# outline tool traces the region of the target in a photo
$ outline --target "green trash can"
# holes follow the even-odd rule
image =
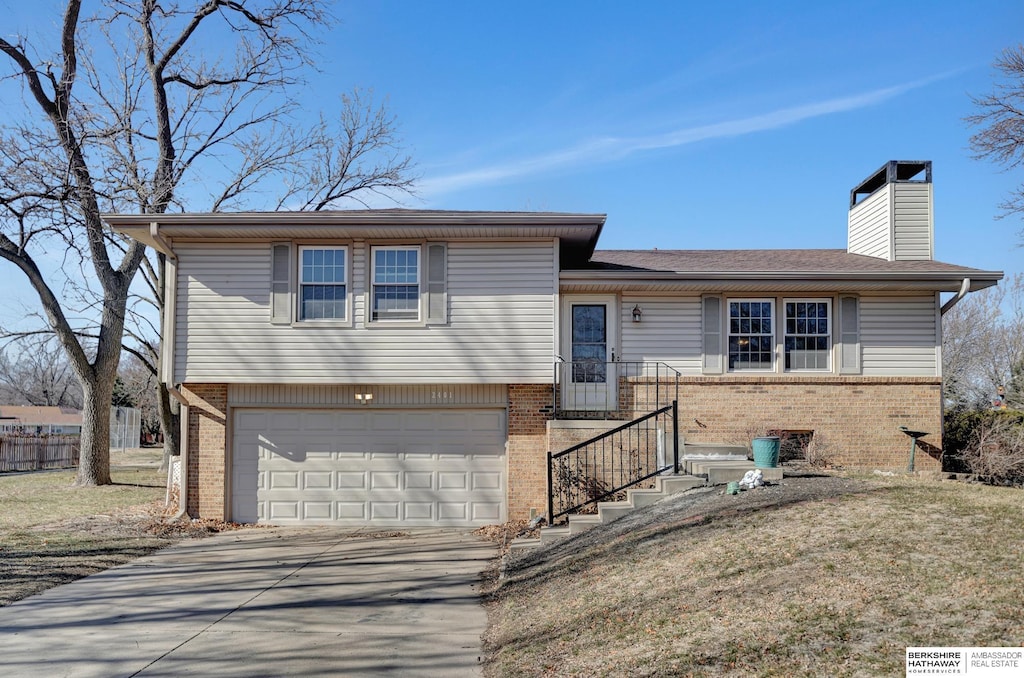
[[[760,468],[774,468],[778,467],[781,442],[779,436],[770,436],[766,437],[753,438],[752,445],[755,467]]]

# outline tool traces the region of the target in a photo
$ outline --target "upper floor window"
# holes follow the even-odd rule
[[[831,304],[826,300],[815,300],[785,300],[785,325],[784,348],[785,370],[830,370],[831,320]]]
[[[729,300],[728,353],[730,370],[773,370],[774,342],[773,317],[773,302],[767,299]]]
[[[299,251],[299,320],[331,319],[336,320],[347,320],[347,260],[348,250],[344,247],[324,247],[302,246]]]
[[[420,248],[416,246],[372,247],[372,307],[371,320],[397,320],[418,321],[420,317]]]

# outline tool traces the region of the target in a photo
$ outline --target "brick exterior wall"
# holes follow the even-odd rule
[[[915,377],[757,376],[728,375],[719,377],[682,377],[679,384],[680,425],[685,441],[745,444],[751,436],[772,429],[812,431],[824,455],[834,465],[849,468],[905,469],[909,452],[909,438],[897,429],[901,426],[930,433],[919,444],[915,462],[918,470],[940,470],[942,420],[940,379]],[[552,386],[533,384],[508,386],[507,498],[509,519],[529,518],[531,509],[546,513],[547,500],[546,451],[560,451],[622,422],[597,422],[574,429],[552,422]],[[188,514],[194,517],[226,519],[227,386],[223,384],[187,384],[181,389],[189,401],[188,432]],[[655,403],[636,402],[638,415]],[[648,399],[636,393],[638,402]]]
[[[770,429],[811,431],[827,459],[834,465],[849,468],[880,469],[906,469],[911,440],[899,430],[899,426],[930,433],[919,442],[914,467],[919,470],[941,470],[942,412],[941,379],[920,377],[750,376],[729,375],[720,377],[683,377],[680,383],[680,426],[687,442],[746,443],[754,432]]]
[[[181,390],[188,400],[188,436],[187,471],[188,485],[187,510],[189,516],[222,520],[226,518],[225,504],[226,436],[227,384],[185,384]]]
[[[547,459],[548,444],[546,423],[552,413],[552,387],[548,385],[509,385],[507,458],[508,470],[508,513],[510,519],[529,519],[531,508],[536,509],[538,514],[546,513],[547,499]]]

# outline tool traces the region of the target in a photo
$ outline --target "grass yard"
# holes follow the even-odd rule
[[[86,515],[100,514],[118,509],[152,502],[165,496],[166,471],[148,469],[112,469],[113,485],[90,488],[74,487],[75,470],[51,471],[10,474],[0,474],[0,536],[12,530],[28,528]]]
[[[785,501],[748,510],[733,507],[716,491],[706,502],[670,509],[675,497],[636,513],[627,530],[606,528],[513,561],[490,606],[491,626],[486,638],[488,676],[903,676],[906,646],[1020,646],[1024,639],[1024,494],[1020,490],[906,478],[871,478],[858,481],[856,490],[813,500]],[[774,491],[785,498],[786,481]]]
[[[56,471],[0,475],[0,606],[46,589],[128,561],[171,543],[169,537],[150,534],[145,529],[158,518],[164,494],[165,473],[153,468],[140,469],[113,469],[113,485],[94,488],[72,487],[75,471]]]

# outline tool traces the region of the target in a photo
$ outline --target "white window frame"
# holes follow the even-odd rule
[[[825,373],[832,372],[833,367],[833,351],[835,323],[833,309],[833,299],[828,297],[785,298],[782,302],[782,311],[780,319],[782,338],[782,355],[783,365],[786,372],[812,372]],[[823,367],[808,368],[804,367],[785,367],[787,352],[786,344],[789,337],[825,337],[827,345],[827,365]],[[826,312],[827,332],[823,334],[789,333],[787,306],[791,303],[796,304],[803,303],[826,304]]]
[[[726,339],[724,349],[724,355],[728,372],[761,373],[772,373],[776,371],[777,352],[776,347],[778,332],[777,326],[776,299],[772,297],[759,297],[757,298],[727,298],[725,306],[725,319]],[[732,366],[732,353],[731,349],[733,337],[742,336],[756,336],[769,337],[771,360],[769,367],[742,367],[736,368]],[[734,332],[732,321],[732,305],[741,303],[753,303],[768,304],[770,309],[771,333]]]
[[[424,265],[423,246],[419,244],[413,245],[370,245],[369,262],[369,281],[368,318],[371,323],[423,323],[423,311],[424,287],[423,281],[424,271]],[[417,290],[416,317],[401,317],[395,318],[379,317],[376,306],[377,287],[399,286],[403,287],[410,286],[409,282],[397,283],[378,283],[377,278],[377,270],[376,263],[377,253],[384,251],[416,251],[416,274],[417,280],[415,284]]]
[[[347,245],[325,244],[301,244],[297,246],[296,270],[295,314],[297,323],[324,323],[347,324],[351,323],[351,287],[352,265],[351,248]],[[344,288],[344,296],[343,317],[322,318],[304,317],[303,300],[303,289],[307,286],[331,286]],[[303,281],[303,256],[305,251],[323,251],[330,250],[336,252],[342,252],[344,256],[344,282]]]

